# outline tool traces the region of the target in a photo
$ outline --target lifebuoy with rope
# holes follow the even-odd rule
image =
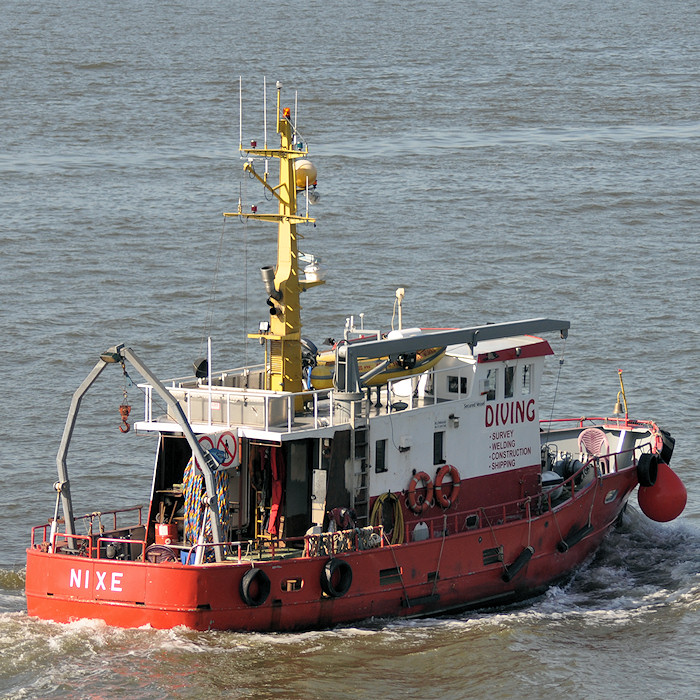
[[[346,560],[335,558],[330,558],[326,563],[322,569],[320,581],[323,592],[330,597],[339,597],[347,593],[352,583],[353,573],[350,565]]]
[[[271,588],[270,579],[262,569],[254,566],[243,575],[240,585],[240,594],[245,603],[253,608],[262,605],[268,598]]]
[[[416,473],[410,481],[407,493],[407,502],[409,507],[414,513],[419,514],[425,511],[433,503],[433,483],[429,475],[422,471]],[[426,489],[426,495],[416,493],[419,483],[422,483]]]
[[[458,470],[452,465],[444,465],[438,470],[435,481],[434,495],[436,500],[440,506],[446,509],[450,507],[455,501],[460,488],[460,478]],[[449,493],[443,493],[443,481],[448,474],[451,478],[451,481],[444,485],[446,489],[449,485]]]

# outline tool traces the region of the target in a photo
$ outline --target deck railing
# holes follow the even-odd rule
[[[304,558],[330,556],[344,552],[363,550],[384,546],[385,541],[383,526],[369,526],[347,530],[314,534],[268,541],[246,540],[189,544],[175,543],[167,546],[176,553],[183,552],[182,563],[203,563],[206,554],[216,547],[222,547],[240,563],[244,557],[271,560],[289,557],[289,551],[298,545],[298,554]],[[63,531],[50,534],[51,523],[33,527],[31,533],[31,546],[34,548],[99,560],[120,558],[127,547],[136,548],[139,555],[127,557],[131,561],[148,559],[148,552],[144,529],[144,539],[121,536],[118,531],[135,530],[144,527],[141,516],[142,506],[132,508],[91,514],[77,518],[75,522],[84,521],[90,523],[85,534],[69,534]],[[96,516],[113,519],[113,533],[100,527],[98,532],[92,532],[92,524]],[[135,511],[139,513],[138,524],[117,526],[118,515]],[[115,553],[108,553],[109,544],[115,546]]]
[[[214,387],[171,387],[167,389],[180,404],[189,423],[193,425],[222,426],[245,426],[263,430],[283,433],[320,428],[342,422],[334,409],[333,393],[330,389],[304,391],[295,393],[218,386]],[[139,386],[144,390],[145,398],[144,423],[161,423],[163,419],[154,416],[152,386],[144,384]],[[299,398],[304,405],[304,410],[296,414],[296,408]],[[165,416],[166,421],[175,420],[170,416]]]
[[[76,532],[73,536],[65,532],[59,532],[57,527],[52,536],[51,531],[53,520],[45,524],[33,527],[31,531],[31,547],[36,548],[43,546],[55,547],[57,541],[62,539],[71,549],[80,549],[75,543],[87,542],[89,552],[92,557],[92,542],[96,534],[101,534],[107,531],[114,531],[144,527],[143,516],[144,505],[130,507],[108,511],[95,512],[74,518],[74,522],[77,529],[79,522],[84,524],[85,534]],[[134,513],[138,513],[138,522],[134,524],[133,519],[128,523],[121,523],[121,518],[132,517]],[[96,521],[97,522],[98,533],[93,532]],[[103,518],[111,525],[111,527],[106,527]],[[133,540],[127,540],[131,543],[137,543]],[[60,518],[58,523],[63,522]]]
[[[335,390],[330,388],[297,392],[284,392],[224,385],[231,377],[243,377],[242,370],[230,370],[212,378],[213,385],[200,384],[192,377],[168,380],[167,388],[181,406],[188,421],[193,425],[222,426],[242,426],[268,431],[287,433],[344,424],[359,418],[369,418],[371,408],[375,415],[378,410],[387,413],[399,410],[411,410],[449,400],[462,401],[471,394],[463,391],[461,378],[472,374],[469,368],[450,368],[439,370],[432,368],[421,374],[391,379],[384,388],[365,388],[364,397],[348,408],[335,399]],[[156,424],[173,420],[172,416],[158,417],[154,404],[153,388],[147,384],[140,384],[145,396],[144,423]],[[435,391],[436,384],[445,373],[458,378],[455,392]],[[373,391],[381,391],[381,400],[371,407],[370,398]],[[420,392],[413,391],[420,385]]]
[[[540,419],[540,426],[553,425],[570,424],[572,428],[594,427],[597,426],[625,430],[637,428],[641,428],[646,430],[655,435],[659,430],[657,425],[652,420],[641,420],[628,418],[619,415],[611,417],[597,417],[589,416],[581,417],[553,418],[549,419],[545,418]],[[542,428],[543,432],[547,432],[545,428]]]
[[[620,452],[602,456],[589,457],[577,471],[558,485],[539,494],[509,502],[486,507],[477,508],[471,511],[451,514],[444,514],[420,520],[428,527],[425,536],[415,537],[416,522],[404,523],[404,542],[445,536],[471,530],[494,529],[515,521],[527,519],[558,508],[573,499],[578,499],[588,494],[589,488],[594,486],[594,481],[601,478],[607,473],[618,472],[618,458],[631,455],[631,463],[623,467],[636,466],[639,456],[650,449],[648,444],[642,444]],[[583,482],[583,477],[587,470],[594,468],[594,480]],[[609,460],[607,471],[604,471],[600,463],[602,458]]]

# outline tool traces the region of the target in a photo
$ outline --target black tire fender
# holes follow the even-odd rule
[[[332,597],[339,597],[347,593],[352,583],[353,573],[350,565],[346,560],[335,558],[330,558],[326,563],[322,569],[320,581],[323,592]],[[332,583],[335,576],[337,579],[337,584]]]
[[[656,481],[658,468],[658,460],[657,456],[649,453],[645,453],[640,456],[637,465],[637,476],[640,486],[645,487],[650,487],[654,485]]]
[[[240,583],[240,594],[242,599],[248,606],[255,607],[262,605],[268,598],[271,588],[270,580],[266,573],[260,568],[255,567],[248,570],[243,576]],[[255,583],[258,589],[254,594],[251,594],[251,588]]]
[[[669,432],[662,429],[661,432],[663,446],[660,455],[660,460],[666,464],[670,464],[675,445],[675,438],[672,437]]]

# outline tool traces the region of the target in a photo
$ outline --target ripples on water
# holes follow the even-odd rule
[[[613,533],[596,556],[566,586],[554,588],[529,605],[463,616],[412,621],[375,620],[357,626],[299,634],[196,633],[189,631],[119,630],[88,621],[62,625],[27,620],[22,613],[4,613],[0,619],[3,646],[14,651],[0,660],[0,677],[11,671],[15,688],[25,687],[13,697],[61,697],[77,686],[85,697],[115,693],[137,698],[169,697],[204,698],[224,694],[228,697],[373,698],[379,691],[391,698],[420,691],[423,697],[447,698],[482,697],[485,690],[494,698],[538,698],[549,692],[564,692],[572,698],[597,697],[591,688],[613,688],[619,698],[646,697],[655,697],[653,690],[670,681],[679,697],[692,697],[697,683],[686,664],[700,652],[699,640],[689,621],[700,607],[700,549],[696,531],[680,524],[668,527],[651,524],[633,511],[623,528]],[[4,572],[3,588],[18,591],[21,576]],[[677,646],[679,637],[685,640],[682,651]]]
[[[349,697],[524,698],[563,693],[573,698],[695,697],[700,677],[688,660],[697,659],[700,481],[696,475],[698,356],[698,145],[700,141],[698,10],[690,3],[502,3],[308,2],[279,19],[279,5],[171,2],[166,5],[67,1],[53,6],[31,0],[5,6],[0,34],[3,98],[0,164],[0,295],[5,436],[0,451],[0,693],[12,697]],[[356,627],[293,636],[114,630],[88,621],[65,627],[26,619],[22,565],[29,529],[53,513],[54,460],[70,396],[104,346],[128,341],[160,376],[183,375],[200,350],[215,277],[217,306],[211,329],[216,366],[231,366],[257,351],[240,340],[267,312],[256,268],[273,260],[273,237],[262,227],[221,224],[219,213],[261,196],[239,173],[237,76],[244,77],[244,139],[262,140],[261,81],[281,79],[288,98],[299,88],[300,123],[319,170],[318,227],[306,229],[303,249],[323,258],[329,284],[304,295],[305,333],[316,341],[341,331],[346,315],[365,311],[369,325],[389,326],[395,287],[407,287],[404,315],[413,324],[448,326],[547,315],[573,321],[562,370],[555,413],[578,415],[611,411],[621,366],[633,414],[656,418],[678,438],[673,465],[689,487],[689,504],[681,522],[660,527],[633,513],[572,582],[523,607],[463,617],[415,622],[375,621]],[[147,499],[153,440],[117,434],[122,383],[113,376],[86,398],[70,460],[71,473],[92,479],[73,483],[78,513]],[[553,396],[550,385],[541,405],[548,416]],[[222,264],[216,263],[223,232]]]

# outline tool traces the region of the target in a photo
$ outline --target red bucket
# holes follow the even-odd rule
[[[176,523],[157,523],[156,526],[155,540],[156,544],[169,545],[179,541],[178,528]]]

